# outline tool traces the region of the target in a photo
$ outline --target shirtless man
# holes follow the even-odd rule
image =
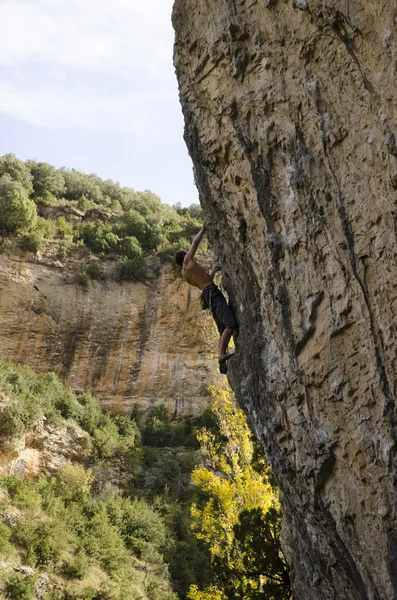
[[[202,290],[202,298],[211,311],[221,337],[218,346],[219,360],[219,368],[221,373],[227,374],[227,366],[226,361],[233,355],[227,353],[227,348],[232,335],[238,325],[236,319],[225,298],[219,289],[214,283],[214,274],[222,269],[217,264],[209,274],[196,262],[193,259],[205,232],[205,225],[203,225],[200,231],[195,237],[188,252],[184,251],[178,251],[175,255],[175,260],[178,265],[182,267],[182,278],[189,284]]]

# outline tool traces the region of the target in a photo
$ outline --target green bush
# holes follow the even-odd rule
[[[101,595],[98,595],[97,591],[91,588],[84,588],[83,590],[77,591],[71,591],[67,592],[66,600],[103,600],[108,600],[108,599]],[[109,600],[114,600],[110,597]]]
[[[34,596],[35,578],[32,576],[24,576],[20,574],[16,573],[9,576],[6,582],[5,590],[8,598],[12,600],[32,600]]]
[[[40,416],[44,416],[56,423],[60,418],[73,419],[79,423],[84,414],[84,408],[71,390],[62,385],[55,374],[38,375],[28,368],[15,366],[8,362],[0,360],[0,388],[10,398],[10,402],[2,408],[0,417],[0,437],[14,436],[19,435],[28,430],[37,420]]]
[[[30,520],[21,520],[18,524],[15,530],[14,536],[17,543],[24,551],[25,562],[33,567],[48,566],[56,564],[62,552],[65,542],[65,531],[60,531],[60,525],[54,521],[38,523]]]
[[[153,408],[147,423],[143,425],[141,429],[142,435],[142,441],[145,446],[162,447],[172,447],[183,446],[194,449],[200,448],[195,433],[195,428],[202,426],[202,418],[193,419],[189,416],[175,423],[171,423],[168,411],[165,405],[158,405]]]
[[[2,446],[15,437],[17,437],[23,434],[25,430],[24,415],[22,407],[16,401],[11,401],[10,403],[0,408],[0,446]]]
[[[110,224],[99,221],[90,221],[79,224],[76,230],[75,239],[80,239],[94,252],[98,254],[106,254],[111,252],[115,252],[118,250],[119,242],[119,237],[112,232],[112,227]]]
[[[0,523],[0,554],[7,555],[11,548],[9,540],[10,540],[11,532],[10,528],[6,525],[2,523]]]
[[[122,251],[124,255],[131,259],[142,258],[143,254],[142,249],[137,238],[133,236],[128,236],[123,238],[121,246]]]
[[[49,197],[54,196],[58,198],[62,197],[66,189],[65,184],[65,180],[61,172],[51,165],[47,163],[31,161],[27,161],[26,166],[28,167],[33,178],[33,189],[35,197]]]
[[[20,241],[20,245],[22,249],[28,252],[37,253],[42,248],[43,242],[43,236],[42,232],[38,231],[33,231],[26,234],[21,237]]]
[[[32,179],[33,180],[28,164],[18,159],[12,154],[6,154],[0,158],[0,178],[4,175],[8,175],[12,180],[20,184],[28,197],[33,191]]]
[[[79,424],[92,436],[97,428],[98,428],[103,416],[103,411],[97,399],[90,392],[86,392],[78,397],[78,401],[81,408],[78,420]]]
[[[79,551],[76,555],[64,564],[63,569],[64,574],[71,579],[83,580],[86,575],[90,566],[90,562],[88,558],[84,552]]]
[[[85,553],[101,566],[105,570],[110,573],[114,572],[120,569],[120,565],[127,563],[130,557],[124,544],[117,527],[110,523],[104,507],[98,505],[98,512],[92,516],[90,520],[86,523],[82,543]]]
[[[86,272],[82,271],[79,271],[75,276],[75,280],[77,284],[83,287],[88,287],[89,280],[87,275]]]
[[[57,227],[55,221],[46,219],[42,217],[38,217],[35,229],[35,231],[39,233],[43,238],[47,239],[51,239],[56,235],[57,231]]]
[[[18,476],[11,476],[7,478],[2,478],[1,483],[8,492],[13,504],[19,508],[25,510],[33,510],[38,508],[41,503],[41,497],[34,487]]]
[[[98,263],[91,261],[88,265],[86,269],[86,273],[91,279],[96,280],[103,280],[104,278],[104,274],[102,269]]]
[[[130,500],[118,497],[108,503],[107,507],[110,523],[118,528],[127,546],[136,550],[141,554],[145,544],[150,544],[155,550],[160,550],[166,546],[167,540],[167,531],[164,521],[159,513],[151,508],[148,503],[143,500]],[[144,542],[144,544],[139,544],[139,542]]]
[[[18,234],[34,228],[37,220],[37,215],[36,206],[33,201],[29,199],[26,190],[20,182],[13,180],[9,174],[5,174],[0,177],[0,230],[5,234]]]
[[[58,234],[60,238],[66,242],[72,243],[74,236],[74,230],[72,225],[63,216],[59,216],[56,222]]]
[[[95,175],[88,175],[74,169],[71,170],[61,169],[60,172],[64,179],[66,188],[64,197],[69,200],[79,200],[83,195],[90,201],[96,204],[97,203],[102,204],[104,197]]]
[[[118,451],[120,447],[120,436],[116,425],[108,415],[103,415],[101,419],[98,427],[93,433],[93,440],[94,456],[103,459],[109,458],[115,455]]]
[[[147,271],[146,263],[142,257],[137,257],[132,259],[124,258],[120,260],[117,264],[116,271],[116,277],[118,281],[128,281],[141,280],[145,279]]]

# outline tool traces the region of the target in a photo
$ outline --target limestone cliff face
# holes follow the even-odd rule
[[[186,125],[185,138],[192,157],[209,236],[230,277],[230,290],[240,325],[237,359],[229,361],[232,385],[268,455],[280,485],[285,516],[284,543],[291,565],[294,593],[299,600],[397,599],[396,444],[397,297],[396,242],[397,190],[397,103],[396,99],[397,5],[388,0],[176,0],[172,19],[176,30],[175,61]]]
[[[156,403],[165,403],[171,412],[178,416],[201,413],[209,401],[208,388],[216,374],[216,360],[208,356],[208,328],[203,326],[207,318],[201,311],[198,292],[185,284],[170,265],[161,266],[155,262],[150,266],[148,280],[144,283],[117,283],[111,273],[104,281],[90,281],[87,287],[76,283],[76,275],[87,260],[82,254],[62,263],[49,255],[36,257],[12,254],[0,256],[0,357],[33,367],[37,372],[55,371],[64,382],[79,391],[92,390],[100,396],[105,407],[115,413],[129,413],[136,402],[144,410]]]

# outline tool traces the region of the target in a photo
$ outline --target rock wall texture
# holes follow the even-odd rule
[[[229,361],[231,383],[256,433],[262,441],[281,488],[284,513],[284,546],[291,564],[294,598],[305,600],[385,600],[397,598],[396,443],[397,296],[396,247],[397,186],[397,4],[389,0],[176,0],[174,7],[175,61],[185,122],[185,137],[193,162],[209,237],[229,276],[229,289],[239,321],[238,358]]]
[[[0,462],[0,476],[21,475],[29,477],[36,477],[42,474],[49,476],[56,474],[67,462],[82,462],[87,459],[91,448],[89,435],[74,423],[68,422],[62,427],[55,427],[46,422],[46,418],[42,417],[27,434],[19,438],[9,439],[5,443],[1,439]],[[0,407],[8,399],[0,398]]]
[[[185,284],[170,265],[151,264],[146,283],[117,283],[110,275],[103,281],[90,281],[87,287],[76,282],[76,275],[84,264],[84,256],[76,256],[64,263],[47,256],[36,257],[12,254],[4,255],[0,256],[0,358],[30,366],[38,372],[55,371],[63,381],[77,391],[92,390],[100,396],[105,407],[114,413],[124,414],[130,412],[136,402],[144,410],[156,403],[165,403],[171,413],[177,416],[201,414],[209,401],[208,386],[215,381],[217,362],[209,355],[212,327],[206,327],[208,316],[201,312],[199,301],[199,291]]]

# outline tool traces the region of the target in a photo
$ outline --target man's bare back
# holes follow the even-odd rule
[[[193,260],[189,260],[187,263],[186,259],[183,264],[182,272],[182,276],[185,281],[189,284],[198,288],[201,290],[214,283],[213,278],[206,270]]]

